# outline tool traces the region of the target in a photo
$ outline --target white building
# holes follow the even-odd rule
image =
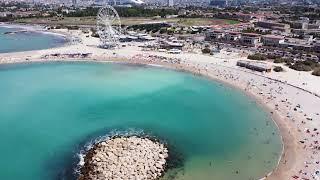
[[[261,40],[261,36],[259,34],[251,33],[244,33],[241,35],[240,42],[244,45],[250,46],[254,46],[254,47],[258,45],[259,44]]]
[[[225,39],[228,41],[236,41],[240,39],[241,37],[241,33],[239,32],[233,32],[229,31],[231,32],[226,32],[225,35]]]
[[[223,31],[217,30],[213,30],[215,31],[210,31],[206,33],[206,39],[209,40],[218,40],[224,38],[225,34]]]
[[[237,61],[237,66],[243,67],[249,69],[260,72],[271,72],[271,66],[266,63],[262,62],[254,61],[248,61],[241,60]]]
[[[0,12],[0,17],[6,17],[14,15],[10,12]]]
[[[284,42],[285,38],[284,36],[272,35],[265,35],[263,36],[262,37],[262,41],[263,45],[268,46],[276,46],[276,47],[280,45],[280,44]]]

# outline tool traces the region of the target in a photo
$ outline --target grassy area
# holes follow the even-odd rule
[[[205,18],[179,18],[167,19],[163,18],[159,19],[147,18],[133,17],[129,17],[131,18],[121,18],[121,23],[124,25],[132,25],[145,23],[156,22],[162,21],[161,22],[175,23],[182,26],[195,26],[214,25],[235,24],[239,23],[238,21],[221,19]],[[92,26],[96,24],[96,22],[95,17],[53,17],[49,18],[37,18],[19,19],[14,22],[19,23],[38,24],[55,25],[81,25]]]
[[[230,24],[231,25],[241,23],[239,21],[235,20],[230,20],[226,19],[224,20],[226,24]]]
[[[235,24],[239,23],[239,21],[229,20],[222,19],[206,18],[182,18],[184,19],[179,19],[178,24],[186,26],[198,26],[215,25],[226,25]]]
[[[14,21],[17,23],[21,23],[36,24],[55,25],[95,25],[95,17],[53,17],[49,18],[32,18],[20,19]]]

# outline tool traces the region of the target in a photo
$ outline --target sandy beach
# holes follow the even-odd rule
[[[284,149],[278,165],[273,172],[260,178],[279,180],[292,179],[299,179],[303,180],[312,179],[318,180],[320,176],[315,174],[320,168],[320,147],[319,142],[320,114],[320,98],[316,96],[320,94],[320,81],[319,77],[313,76],[309,73],[295,71],[285,67],[285,72],[260,73],[245,69],[236,66],[237,60],[247,60],[241,54],[223,51],[212,56],[200,54],[183,52],[180,54],[168,54],[164,52],[150,51],[144,51],[138,46],[144,43],[126,43],[126,47],[117,48],[112,50],[98,48],[99,39],[87,36],[80,31],[56,30],[52,32],[79,38],[79,42],[69,44],[65,46],[43,50],[0,54],[0,64],[38,62],[61,61],[85,61],[112,62],[148,64],[180,70],[188,71],[196,75],[202,75],[223,83],[228,84],[230,88],[237,88],[241,90],[254,100],[267,111],[278,126],[282,137]]]

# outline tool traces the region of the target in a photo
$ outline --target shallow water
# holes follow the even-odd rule
[[[4,34],[7,32],[14,32],[23,30],[24,29],[14,28],[9,28],[0,26],[0,53],[18,52],[21,51],[37,50],[50,48],[60,46],[66,43],[66,39],[63,37],[50,34],[46,34],[38,32],[21,32],[13,34]]]
[[[267,114],[243,93],[202,77],[196,77],[190,74],[157,68],[114,64],[76,63],[50,63],[48,64],[10,65],[0,66],[0,141],[2,145],[0,149],[0,179],[13,180],[27,179],[34,180],[74,179],[70,175],[78,159],[76,155],[91,140],[118,130],[125,131],[141,131],[155,135],[174,145],[176,149],[184,155],[185,159],[184,166],[176,171],[170,171],[163,179],[172,178],[182,180],[210,180],[214,179],[227,180],[242,180],[255,179],[264,175],[276,166],[281,150],[281,141],[277,129]]]

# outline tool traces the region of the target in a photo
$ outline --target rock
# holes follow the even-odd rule
[[[151,140],[147,138],[141,138],[133,136],[131,137],[124,137],[112,138],[94,145],[92,149],[89,150],[85,157],[84,164],[80,170],[80,175],[78,179],[80,180],[117,179],[146,179],[150,180],[157,179],[162,175],[166,167],[167,158],[169,157],[167,148],[162,144]]]

